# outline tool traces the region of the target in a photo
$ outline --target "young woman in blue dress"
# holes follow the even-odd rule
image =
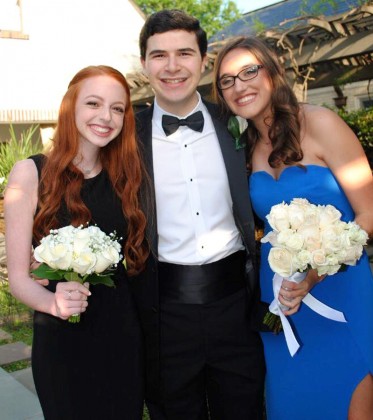
[[[226,44],[219,53],[215,63],[214,86],[215,96],[225,112],[242,117],[249,123],[245,136],[251,200],[256,213],[265,223],[266,232],[271,230],[265,218],[273,205],[304,197],[315,204],[332,204],[340,210],[344,221],[354,220],[371,236],[373,232],[373,187],[372,172],[360,143],[352,131],[337,114],[326,108],[299,103],[285,78],[285,72],[275,53],[260,39],[252,37],[240,37]],[[301,344],[300,350],[291,358],[283,334],[262,333],[267,367],[266,390],[267,417],[274,420],[373,419],[373,281],[368,259],[365,253],[356,265],[334,275],[319,278],[315,270],[309,270],[305,279],[298,284],[283,279],[278,300],[290,309],[284,313],[290,321]],[[339,323],[323,317],[310,310],[302,301],[309,291],[319,300],[344,313],[347,323]],[[263,301],[270,303],[273,298],[272,273],[267,260],[270,244],[262,244],[260,280]]]

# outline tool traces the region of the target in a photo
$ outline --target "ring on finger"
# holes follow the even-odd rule
[[[71,295],[72,291],[71,290],[67,290],[69,291],[66,291],[67,295],[67,300],[71,300]]]

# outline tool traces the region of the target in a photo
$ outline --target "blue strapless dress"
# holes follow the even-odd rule
[[[288,317],[301,347],[295,355],[291,358],[283,334],[262,333],[267,367],[266,392],[267,420],[345,420],[347,416],[352,393],[361,380],[369,373],[373,373],[373,278],[366,253],[355,266],[348,267],[346,271],[327,277],[313,288],[311,294],[325,304],[344,313],[347,323],[336,322],[320,316],[303,304],[297,313]],[[273,205],[296,198],[305,198],[315,204],[332,204],[341,211],[343,220],[349,221],[354,219],[354,213],[343,191],[329,168],[309,164],[305,169],[297,167],[287,167],[276,181],[271,175],[262,171],[253,173],[250,178],[250,195],[255,212],[265,223],[265,233],[271,230],[265,218]],[[263,244],[261,248],[261,258],[260,281],[263,301],[270,303],[273,299],[272,279],[273,275],[267,261],[270,244]]]

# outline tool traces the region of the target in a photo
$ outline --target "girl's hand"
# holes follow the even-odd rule
[[[56,290],[54,298],[55,302],[55,313],[54,315],[64,320],[68,319],[71,315],[75,314],[79,314],[85,311],[88,305],[87,299],[91,294],[88,288],[89,284],[87,283],[81,284],[77,282],[72,281],[68,282],[59,282],[56,287]]]
[[[314,286],[325,278],[325,276],[318,276],[317,271],[312,269],[307,272],[307,276],[302,281],[298,283],[284,279],[281,286],[280,292],[278,298],[281,304],[286,305],[289,309],[286,311],[284,311],[284,315],[288,316],[294,314],[299,310],[301,303],[303,299],[310,291]]]

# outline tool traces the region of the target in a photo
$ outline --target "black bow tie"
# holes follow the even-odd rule
[[[202,132],[204,124],[204,119],[203,115],[201,111],[197,111],[197,112],[191,115],[185,119],[180,119],[176,117],[169,115],[162,115],[162,126],[166,136],[168,136],[175,132],[180,126],[187,126],[192,129],[196,131]]]

